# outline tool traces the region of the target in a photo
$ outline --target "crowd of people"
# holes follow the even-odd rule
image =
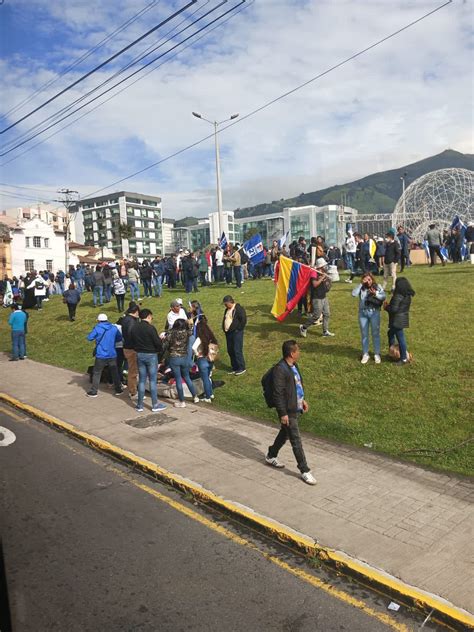
[[[17,278],[5,278],[0,287],[4,307],[11,307],[9,322],[12,334],[12,361],[25,359],[29,309],[41,310],[52,295],[61,295],[72,323],[85,292],[90,292],[94,307],[103,308],[114,299],[120,316],[115,324],[102,309],[87,339],[94,344],[94,364],[90,368],[91,384],[86,396],[93,398],[98,397],[100,381],[106,379],[120,397],[126,387],[138,413],[143,412],[147,382],[151,400],[151,409],[155,414],[167,408],[158,397],[172,394],[176,407],[186,407],[185,399],[212,404],[215,389],[220,384],[211,377],[219,351],[219,343],[200,303],[192,299],[186,307],[181,298],[175,298],[163,323],[157,326],[151,303],[143,304],[143,300],[162,297],[163,287],[174,289],[180,286],[185,294],[196,293],[209,284],[233,285],[237,290],[250,279],[274,278],[282,255],[312,267],[313,271],[307,290],[298,303],[298,313],[308,319],[298,327],[300,335],[306,339],[310,327],[322,324],[322,336],[329,338],[335,335],[330,329],[330,291],[342,268],[348,271],[347,284],[360,275],[360,281],[351,293],[358,300],[358,318],[361,336],[361,364],[368,364],[371,337],[375,364],[381,363],[381,312],[388,311],[388,342],[390,353],[399,366],[406,366],[410,360],[405,333],[409,325],[409,313],[414,292],[407,278],[396,275],[410,265],[410,252],[414,244],[403,228],[388,230],[384,238],[348,231],[343,246],[327,245],[323,237],[313,237],[308,244],[302,236],[287,246],[276,240],[264,250],[262,259],[255,266],[239,244],[211,247],[198,252],[183,250],[166,257],[157,256],[152,260],[134,261],[122,260],[72,266],[68,270],[29,272]],[[305,458],[298,426],[299,415],[307,412],[302,375],[297,363],[301,351],[295,339],[283,342],[281,361],[266,375],[272,393],[270,405],[276,408],[282,428],[264,459],[271,467],[281,468],[278,452],[286,441],[290,441],[303,480],[310,485],[316,484]],[[245,374],[244,336],[247,320],[246,309],[227,293],[223,299],[224,312],[221,325],[231,366],[229,373],[237,376]],[[432,266],[438,256],[445,265],[442,249],[449,245],[453,263],[462,261],[460,243],[455,230],[446,236],[432,224],[425,236]],[[473,228],[466,236],[472,246],[474,234]]]

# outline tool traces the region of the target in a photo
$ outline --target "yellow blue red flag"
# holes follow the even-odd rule
[[[317,276],[317,272],[307,265],[297,262],[284,256],[280,256],[275,273],[276,292],[273,306],[271,312],[279,321],[283,321],[288,315],[297,305],[300,299],[307,293],[309,284],[311,278]]]

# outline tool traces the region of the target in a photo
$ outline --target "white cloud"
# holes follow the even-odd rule
[[[229,23],[87,117],[3,169],[0,181],[54,187],[67,185],[87,194],[166,156],[213,131],[190,114],[194,110],[216,119],[238,111],[243,115],[436,7],[435,2],[331,1],[308,1],[258,0]],[[471,45],[467,28],[471,10],[467,3],[455,2],[418,25],[221,134],[224,205],[230,209],[310,191],[411,162],[450,147],[463,151],[472,151],[472,104]],[[79,37],[55,42],[54,62],[46,53],[44,66],[37,60],[28,60],[28,53],[3,60],[4,80],[9,86],[7,104],[17,102],[47,78],[60,50],[68,61],[78,54],[78,46],[98,40],[103,23],[110,31],[146,4],[124,0],[99,4],[92,13],[89,4],[67,0],[33,0],[44,16],[44,33],[65,24]],[[116,187],[162,195],[166,216],[201,215],[213,209],[215,180],[212,139],[204,144]],[[160,13],[156,11],[132,27],[134,34],[143,32]],[[161,14],[183,4],[161,2]],[[127,30],[113,46],[116,51],[131,35]],[[73,92],[61,100],[60,105],[67,103]],[[95,80],[109,76],[104,71]],[[19,0],[19,6],[32,3]],[[54,94],[55,85],[46,94]]]

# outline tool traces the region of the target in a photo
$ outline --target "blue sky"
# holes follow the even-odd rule
[[[83,119],[32,149],[29,144],[1,159],[0,182],[51,190],[63,187],[75,188],[84,196],[150,164],[207,135],[212,129],[190,115],[193,110],[219,120],[237,111],[243,115],[439,5],[427,0],[396,2],[382,0],[255,0],[240,14]],[[472,10],[472,3],[459,0],[402,34],[221,135],[222,170],[224,207],[231,209],[317,189],[404,164],[450,148],[472,153]],[[0,67],[3,113],[12,108],[153,0],[116,0],[112,2],[64,0],[6,0],[0,7]],[[213,144],[212,140],[116,187],[161,195],[166,216],[203,215],[215,209]],[[160,0],[102,48],[23,107],[2,120],[2,128],[67,85],[185,3]],[[3,147],[111,74],[131,57],[133,53],[100,72],[0,138]],[[191,10],[202,14],[218,2],[201,0],[191,9],[137,47],[139,53],[184,20],[180,28],[189,23]],[[0,207],[17,206],[20,200],[3,195]]]

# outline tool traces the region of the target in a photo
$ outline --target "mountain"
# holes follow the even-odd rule
[[[235,211],[236,218],[249,217],[274,213],[281,213],[284,207],[310,205],[322,206],[328,204],[341,204],[342,195],[345,195],[345,204],[365,213],[386,212],[392,212],[401,194],[402,188],[400,178],[406,172],[406,186],[421,176],[432,171],[445,168],[464,168],[474,171],[474,155],[462,153],[448,149],[439,154],[396,169],[376,173],[350,183],[334,186],[309,193],[302,193],[296,197],[260,204],[252,207],[240,208]]]
[[[201,220],[205,218],[200,218],[192,216],[188,216],[186,217],[175,221],[175,227],[186,227],[196,225]]]

